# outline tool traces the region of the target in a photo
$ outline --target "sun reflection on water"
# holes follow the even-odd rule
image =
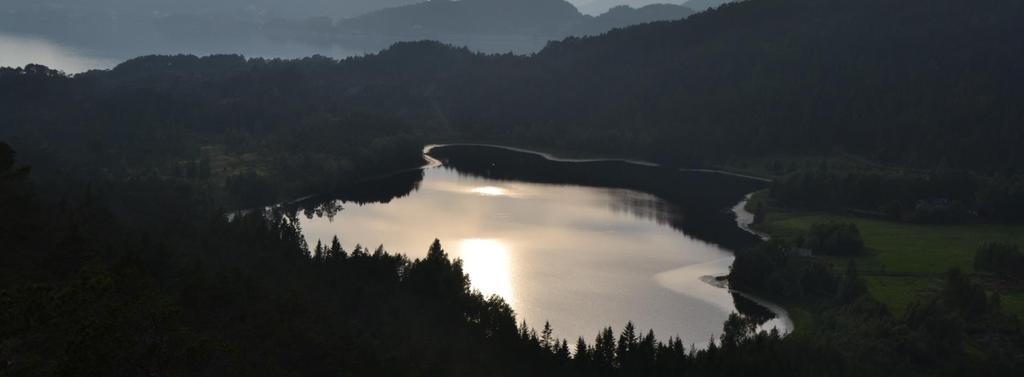
[[[510,270],[510,260],[507,246],[501,241],[494,239],[463,239],[459,245],[459,255],[463,262],[464,271],[468,274],[474,287],[479,290],[485,297],[496,294],[502,297],[510,304],[514,303],[513,289]]]
[[[470,192],[476,194],[486,196],[508,196],[510,192],[506,189],[501,187],[491,186],[482,186],[480,187],[476,187],[470,190]]]

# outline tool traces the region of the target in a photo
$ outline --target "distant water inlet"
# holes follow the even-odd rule
[[[310,245],[338,236],[349,251],[357,244],[372,247],[383,244],[387,250],[423,258],[430,243],[437,237],[450,255],[461,259],[475,290],[503,297],[530,326],[539,327],[549,320],[559,338],[594,337],[605,325],[619,329],[629,320],[644,330],[652,328],[659,337],[681,336],[685,342],[700,346],[719,334],[728,314],[739,311],[764,321],[762,327],[789,331],[792,325],[781,309],[729,291],[714,278],[728,273],[734,248],[752,245],[759,239],[737,227],[736,216],[728,209],[764,183],[726,175],[666,171],[658,167],[611,161],[553,161],[537,154],[480,146],[450,146],[431,150],[432,163],[425,168],[375,180],[330,197],[301,203],[292,210],[305,212],[300,223]]]

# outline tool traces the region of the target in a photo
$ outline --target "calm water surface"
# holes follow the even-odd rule
[[[705,282],[708,276],[726,274],[733,259],[730,250],[695,238],[672,227],[666,221],[673,207],[654,196],[630,190],[485,179],[464,175],[453,169],[436,166],[427,168],[413,193],[384,203],[364,204],[337,202],[343,209],[332,216],[311,213],[299,217],[305,236],[312,247],[319,239],[327,243],[336,234],[349,251],[357,244],[372,247],[383,244],[387,250],[415,258],[425,256],[429,244],[437,237],[451,256],[461,258],[474,287],[486,295],[500,294],[530,326],[539,328],[549,320],[559,337],[592,339],[602,327],[611,325],[618,330],[630,319],[641,329],[653,329],[661,339],[677,335],[699,347],[718,334],[727,316],[737,310],[734,296],[727,290]],[[792,326],[786,317],[772,319],[762,326],[786,331]]]

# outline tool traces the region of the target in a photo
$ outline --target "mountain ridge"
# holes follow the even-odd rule
[[[683,18],[693,13],[690,9],[674,4],[653,4],[635,8],[623,5],[617,6],[598,16],[585,15],[569,2],[562,0],[463,0],[459,1],[433,0],[409,5],[378,10],[361,16],[337,21],[336,32],[340,34],[348,33],[431,37],[451,35],[509,35],[562,38],[572,35],[595,35],[616,28],[634,24]]]

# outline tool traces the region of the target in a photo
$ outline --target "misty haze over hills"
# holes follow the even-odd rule
[[[411,4],[422,0],[232,0],[93,0],[85,1],[63,0],[7,0],[5,5],[6,9],[45,11],[61,10],[79,13],[102,13],[123,15],[128,14],[146,15],[163,14],[209,14],[213,13],[232,14],[247,14],[273,17],[302,18],[316,16],[326,16],[338,18],[351,17],[382,8]]]
[[[339,58],[378,51],[400,41],[432,39],[482,52],[527,54],[538,51],[550,41],[572,36],[597,35],[615,28],[649,22],[685,18],[694,12],[688,7],[651,0],[578,1],[552,0],[432,0],[339,1],[305,0],[286,2],[265,0],[185,1],[153,0],[104,0],[87,3],[64,0],[14,0],[0,15],[0,36],[41,38],[45,46],[19,46],[23,42],[0,43],[25,52],[68,48],[95,61],[122,61],[138,55],[187,53],[192,54],[240,53],[249,56],[292,58],[320,54]],[[616,5],[596,16],[581,12],[576,6],[602,7]],[[33,60],[12,63],[0,60],[4,64],[24,64]]]
[[[99,12],[115,14],[164,14],[187,13],[192,14],[215,13],[247,13],[273,17],[301,18],[317,16],[325,16],[333,18],[347,18],[359,16],[376,10],[418,3],[425,0],[296,0],[292,1],[270,0],[222,0],[218,1],[196,0],[98,0],[86,1],[60,0],[7,0],[4,5],[7,10],[70,10],[78,12]],[[731,0],[573,0],[569,2],[587,15],[600,15],[617,6],[624,5],[636,8],[654,4],[667,4],[684,5],[696,11],[700,11],[726,3]]]
[[[342,20],[337,23],[338,34],[366,33],[391,36],[409,36],[415,38],[435,38],[444,40],[447,35],[524,37],[543,40],[555,40],[574,35],[590,35],[599,34],[615,28],[641,23],[684,18],[693,13],[690,9],[679,5],[657,4],[634,8],[627,6],[618,6],[596,17],[583,14],[570,3],[563,0],[463,0],[459,1],[431,1],[400,7],[385,9],[347,20]]]

